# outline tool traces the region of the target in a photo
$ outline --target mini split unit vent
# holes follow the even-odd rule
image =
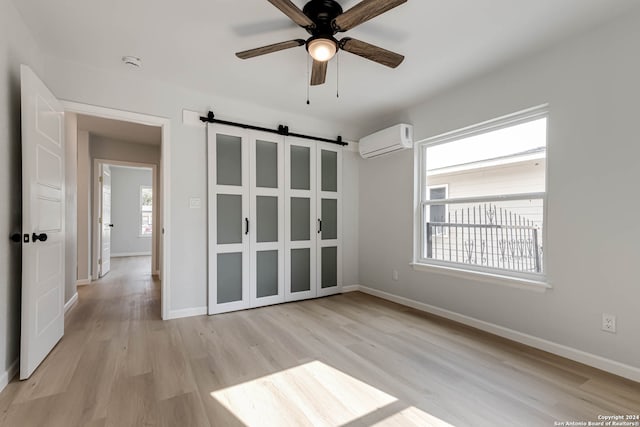
[[[359,152],[363,158],[371,158],[376,157],[402,150],[413,148],[413,126],[406,124],[399,124],[383,130],[382,130],[359,140]]]

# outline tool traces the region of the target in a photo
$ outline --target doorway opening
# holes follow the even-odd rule
[[[165,225],[168,220],[168,211],[169,119],[69,102],[62,102],[67,116],[73,116],[73,120],[65,121],[75,123],[67,132],[77,132],[77,282],[77,286],[88,285],[109,273],[112,257],[150,256],[149,274],[160,279],[161,319],[169,318],[169,234]]]
[[[152,258],[149,264],[149,275],[159,276],[158,257],[159,248],[156,229],[158,223],[157,164],[94,159],[93,225],[92,264],[92,281],[107,275],[111,268],[111,258],[148,256]]]

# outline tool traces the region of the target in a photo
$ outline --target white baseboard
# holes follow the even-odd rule
[[[580,350],[494,324],[454,312],[375,289],[360,285],[355,285],[343,288],[343,293],[345,288],[351,289],[355,286],[359,291],[406,306],[467,325],[498,336],[576,361],[640,383],[640,368],[625,364]]]
[[[14,377],[17,374],[19,366],[19,359],[15,359],[8,369],[0,375],[0,393]]]
[[[78,300],[78,293],[76,292],[66,304],[65,302],[64,309],[65,314],[69,311]]]
[[[142,256],[150,256],[153,254],[150,252],[130,252],[128,253],[114,253],[110,254],[111,258],[127,257]]]
[[[342,290],[341,288],[342,293],[346,293],[350,292],[359,291],[361,287],[360,285],[349,285],[345,286],[342,286]]]
[[[76,286],[83,286],[91,284],[92,281],[91,278],[86,278],[88,279],[77,280],[76,282]]]
[[[205,315],[208,313],[208,308],[206,307],[187,308],[189,309],[174,310],[170,311],[167,320],[196,316]]]

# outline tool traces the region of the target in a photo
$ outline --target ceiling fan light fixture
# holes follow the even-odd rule
[[[324,37],[318,37],[310,40],[307,44],[307,50],[312,58],[317,61],[321,62],[325,62],[330,60],[336,54],[337,50],[337,43],[333,39]]]

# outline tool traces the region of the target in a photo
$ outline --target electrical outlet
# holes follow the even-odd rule
[[[392,277],[394,281],[398,281],[399,279],[399,275],[397,270],[395,268],[392,273]]]
[[[603,313],[602,316],[602,330],[608,332],[612,333],[616,333],[616,316],[612,314]]]

